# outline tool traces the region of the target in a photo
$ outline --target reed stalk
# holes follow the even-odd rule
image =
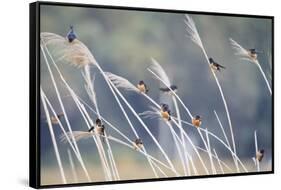
[[[66,184],[67,182],[65,176],[64,170],[62,164],[60,155],[57,144],[52,124],[45,100],[43,97],[42,93],[42,89],[40,86],[40,89],[41,99],[46,116],[49,130],[51,137],[52,142],[55,153],[55,155],[59,168],[60,174],[62,181],[63,184]]]
[[[71,138],[73,142],[73,144],[76,150],[79,157],[80,162],[82,165],[82,167],[88,181],[90,182],[92,181],[87,170],[86,169],[85,165],[83,160],[79,149],[76,142],[75,141],[72,132],[72,128],[68,119],[68,117],[65,110],[64,105],[62,101],[61,96],[59,91],[55,80],[49,63],[45,52],[43,47],[41,46],[40,45],[43,56],[46,64],[51,78],[55,91],[56,94],[59,102],[59,104],[65,117],[65,119],[68,129],[69,130],[71,134]],[[44,45],[45,47],[48,55],[50,55],[50,54],[46,46],[47,45]],[[50,57],[53,62],[55,61]],[[44,44],[44,42],[42,43]]]
[[[73,160],[72,155],[70,149],[67,149],[68,156],[70,165],[71,166],[71,170],[74,182],[77,183],[78,181],[77,174]]]
[[[206,64],[207,64],[215,80],[219,90],[224,106],[226,113],[229,126],[231,135],[232,145],[233,150],[236,155],[236,147],[232,124],[228,107],[222,88],[214,70],[209,66],[209,58],[204,47],[199,34],[196,27],[194,22],[190,16],[186,15],[186,19],[185,21],[187,29],[188,34],[192,41],[199,46],[203,53],[206,60]],[[237,160],[234,161],[236,167],[238,173],[240,171],[238,165]]]
[[[255,143],[255,152],[257,153],[259,151],[258,146],[257,136],[256,129],[254,133]],[[258,160],[256,158],[256,161],[257,171],[260,172],[260,164]]]

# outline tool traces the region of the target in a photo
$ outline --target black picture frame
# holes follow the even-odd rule
[[[194,11],[161,9],[151,8],[131,7],[99,5],[68,3],[50,2],[39,2],[30,3],[29,36],[30,42],[30,78],[29,82],[30,90],[29,103],[30,101],[29,118],[30,123],[29,130],[29,185],[34,188],[45,188],[68,187],[79,186],[102,185],[128,183],[149,182],[155,181],[178,180],[220,177],[227,177],[251,175],[273,174],[275,169],[274,162],[274,110],[274,39],[274,16],[239,14]],[[109,9],[157,12],[164,12],[175,13],[208,15],[225,16],[237,17],[260,18],[270,19],[272,23],[272,74],[272,147],[272,171],[253,172],[243,173],[220,174],[214,175],[213,174],[196,176],[178,177],[151,179],[126,180],[83,183],[62,184],[52,185],[41,185],[40,178],[40,5],[68,6],[66,7],[85,7]]]

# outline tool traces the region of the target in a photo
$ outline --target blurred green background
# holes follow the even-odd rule
[[[218,136],[223,137],[213,111],[216,110],[228,135],[229,128],[223,104],[216,84],[201,50],[186,35],[184,20],[184,14],[156,12],[119,10],[96,8],[53,6],[41,5],[41,32],[50,32],[65,36],[69,30],[69,26],[73,25],[79,40],[85,43],[103,69],[124,77],[136,85],[139,80],[144,80],[150,87],[149,96],[160,103],[171,103],[170,98],[158,92],[160,85],[146,69],[150,65],[152,57],[158,61],[166,71],[172,82],[178,86],[178,94],[194,115],[198,114],[203,116],[203,128],[207,128]],[[255,155],[254,142],[254,131],[257,130],[259,146],[266,150],[265,163],[270,165],[272,148],[272,99],[267,89],[264,79],[256,66],[235,56],[228,39],[232,38],[246,48],[255,48],[263,52],[258,58],[264,71],[271,77],[270,56],[272,43],[271,36],[272,21],[270,19],[206,15],[190,14],[194,20],[208,55],[227,68],[217,75],[222,86],[228,104],[234,130],[238,155],[247,162],[251,163],[251,157]],[[134,139],[133,134],[113,97],[100,74],[93,66],[91,70],[96,76],[95,86],[101,114],[132,139]],[[144,178],[153,177],[145,158],[137,153],[121,146],[113,144],[113,152],[121,171],[125,179]],[[49,179],[51,173],[58,173],[57,166],[44,112],[42,109],[41,124],[41,173],[44,183],[58,183],[59,179],[55,177]],[[172,138],[167,127],[162,121],[145,119],[145,123],[147,124],[168,153],[174,160],[178,159]],[[59,66],[64,76],[78,95],[91,105],[84,88],[83,78],[79,69],[70,65],[60,62]],[[78,143],[87,166],[91,167],[95,180],[103,180],[98,174],[102,172],[99,167],[100,163],[93,140],[89,139]],[[88,130],[74,104],[63,85],[59,83],[60,89],[64,97],[63,99],[72,124],[73,130]],[[42,87],[58,112],[62,111],[58,104],[46,65],[42,58],[41,63],[41,83]],[[149,152],[162,159],[151,139],[130,112],[128,113]],[[122,92],[138,113],[148,110],[150,105],[144,98],[137,94]],[[211,146],[215,147],[220,157],[225,160],[229,160],[231,156],[218,142],[211,138]],[[69,169],[67,153],[68,145],[58,143],[65,167]],[[195,129],[185,128],[197,145],[204,147]],[[183,120],[188,120],[187,113],[180,107]],[[58,138],[61,134],[60,128],[55,128],[55,133]],[[146,168],[141,174],[128,171],[135,171]],[[107,128],[109,134],[118,137],[113,131]],[[173,107],[171,112],[175,113]]]

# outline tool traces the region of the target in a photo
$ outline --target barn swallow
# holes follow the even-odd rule
[[[96,123],[95,132],[96,134],[104,136],[104,132],[105,128],[100,119],[96,119]]]
[[[199,128],[202,123],[201,116],[197,115],[196,114],[195,118],[192,118],[192,124],[196,127],[198,128],[198,126]]]
[[[258,53],[262,53],[260,52],[255,49],[248,49],[247,51],[249,56],[253,59],[256,60],[258,55]]]
[[[171,85],[170,88],[166,87],[167,88],[163,87],[165,88],[159,88],[160,90],[161,91],[165,93],[171,93],[172,94],[171,90],[174,90],[172,91],[176,92],[178,88],[176,85]]]
[[[264,151],[265,153],[264,149],[260,149],[262,150],[258,150],[256,154],[256,161],[257,159],[260,163],[261,162],[264,156]]]
[[[166,104],[162,104],[161,107],[161,111],[160,109],[161,116],[165,119],[163,120],[170,121],[171,120],[171,116],[170,118],[171,113],[168,105]]]
[[[216,71],[220,71],[221,68],[225,69],[225,67],[217,63],[212,59],[214,58],[209,58],[209,62],[212,69]]]
[[[65,115],[63,113],[57,114],[56,118],[55,116],[51,116],[51,119],[50,117],[51,120],[52,125],[53,124],[57,124],[60,122],[58,121],[62,119],[61,118]],[[58,118],[58,119],[57,120],[57,118]]]
[[[142,81],[139,81],[138,85],[137,83],[137,89],[138,87],[139,91],[143,93],[147,93],[149,90],[147,86],[144,82],[145,81],[140,80]]]
[[[90,132],[94,131],[95,133],[96,134],[103,137],[105,136],[105,127],[102,123],[102,122],[99,118],[97,119],[96,120],[95,126],[91,126],[91,128],[87,131]],[[103,141],[104,143],[104,138]]]
[[[77,37],[74,31],[74,29],[72,25],[71,24],[70,29],[66,37],[67,38],[69,43],[73,42]]]
[[[133,146],[134,144],[134,149],[137,150],[143,148],[143,143],[141,139],[139,138],[138,138],[134,141]]]

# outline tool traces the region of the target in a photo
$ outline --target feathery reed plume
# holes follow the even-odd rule
[[[123,89],[127,91],[139,92],[138,88],[135,86],[130,82],[126,79],[122,77],[109,72],[105,72],[105,74],[113,83],[117,88],[119,88]]]
[[[95,135],[97,134],[86,131],[73,131],[73,135],[76,142],[77,142],[83,139],[87,139],[94,136]],[[60,140],[61,142],[66,143],[67,143],[67,139],[66,141],[67,137],[69,137],[67,138],[71,137],[71,133],[69,132],[67,132],[67,136],[64,134],[61,135]]]
[[[160,119],[161,118],[158,111],[152,111],[148,110],[146,111],[145,111],[141,113],[139,113],[139,117],[140,116],[144,118],[151,119],[159,118]]]
[[[41,40],[46,45],[54,47],[54,49],[53,53],[56,57],[56,61],[62,61],[62,60],[67,62],[78,67],[82,67],[86,65],[93,64],[93,65],[97,64],[95,59],[89,50],[82,42],[77,39],[76,39],[71,43],[70,44],[66,38],[56,34],[47,32],[43,32],[40,34]]]
[[[235,41],[231,38],[228,40],[230,40],[231,46],[233,49],[234,51],[235,49],[235,55],[237,55],[241,57],[242,59],[247,60],[251,62],[254,62],[255,59],[254,58],[250,56],[249,51],[248,51],[245,49]]]
[[[70,149],[67,149],[68,157],[69,157],[69,161],[71,168],[71,170],[74,182],[77,183],[78,181],[77,174],[73,160],[72,155]]]
[[[68,117],[65,110],[64,105],[62,101],[60,93],[58,89],[57,84],[56,82],[50,66],[49,62],[47,58],[47,56],[43,47],[44,46],[48,55],[50,58],[53,64],[56,66],[56,65],[47,47],[43,41],[43,46],[41,46],[41,50],[43,54],[44,59],[48,69],[51,79],[52,82],[54,87],[57,98],[58,98],[59,104],[61,108],[64,115],[65,120],[69,131],[72,132],[72,128],[68,119]],[[92,181],[86,168],[83,160],[79,149],[78,146],[75,141],[73,136],[72,134],[71,139],[79,157],[80,162],[83,170],[85,174],[87,179],[89,182]]]
[[[170,87],[171,85],[171,83],[168,76],[164,70],[161,66],[155,59],[151,58],[151,64],[150,69],[154,71],[164,82],[168,86]]]
[[[192,18],[188,15],[185,15],[186,19],[184,21],[186,25],[186,29],[188,33],[187,36],[196,44],[203,50],[204,48],[200,37],[194,22]]]
[[[47,119],[48,126],[51,137],[51,138],[55,153],[55,156],[58,164],[61,177],[63,185],[67,183],[65,176],[64,170],[62,164],[60,155],[57,144],[51,121],[49,113],[44,97],[43,98],[42,88],[40,88],[41,90],[41,99],[43,106]]]
[[[266,82],[267,87],[271,95],[272,95],[272,92],[271,87],[267,78],[257,58],[257,52],[251,52],[251,50],[247,50],[245,49],[235,41],[234,40],[230,38],[230,42],[232,47],[235,51],[235,54],[241,57],[241,58],[256,64],[255,65],[259,68],[259,70],[263,77],[265,82]],[[254,55],[256,56],[253,56]]]
[[[209,58],[204,47],[199,34],[196,27],[194,22],[190,16],[186,14],[186,18],[185,23],[187,27],[187,31],[189,36],[192,41],[200,47],[205,57],[206,61],[206,62],[212,73],[217,85],[219,89],[220,94],[224,105],[227,117],[231,135],[232,141],[232,147],[234,151],[235,155],[236,153],[236,146],[234,137],[232,124],[231,120],[230,115],[224,94],[222,88],[214,70],[209,66]],[[239,171],[239,169],[237,161],[235,159],[235,163],[237,171],[238,173]]]

